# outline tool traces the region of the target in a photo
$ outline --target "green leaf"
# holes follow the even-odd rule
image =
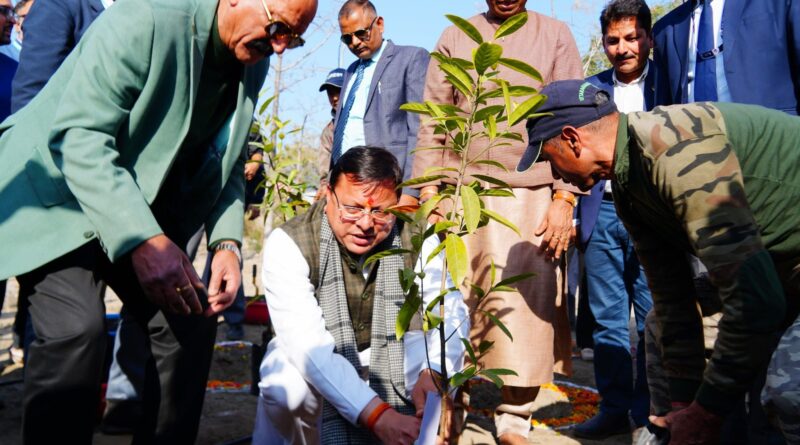
[[[509,286],[496,286],[491,288],[492,293],[493,292],[515,292],[518,290],[514,288]]]
[[[512,109],[511,94],[510,96],[509,86],[508,82],[502,81],[500,84],[503,95],[506,111],[506,115],[510,116],[513,110]]]
[[[524,141],[521,135],[515,132],[505,132],[501,134],[497,137],[509,139],[520,142],[524,142]]]
[[[467,230],[468,233],[474,233],[480,220],[481,212],[481,201],[474,189],[468,186],[461,186],[461,196],[464,213],[464,217]]]
[[[259,110],[259,115],[260,115],[264,114],[266,110],[271,103],[274,99],[275,97],[273,96],[267,99],[266,99],[262,105]]]
[[[462,69],[467,70],[473,70],[475,69],[474,64],[470,61],[465,59],[453,57],[450,57],[448,60],[449,63],[452,63],[457,65],[461,67]]]
[[[482,213],[490,218],[511,229],[520,236],[521,235],[517,227],[512,223],[504,217],[492,211],[486,209],[482,209]]]
[[[477,296],[478,300],[482,299],[485,295],[485,291],[480,287],[472,283],[471,282],[470,286],[473,293]]]
[[[463,240],[456,234],[451,233],[447,235],[444,243],[448,269],[455,286],[459,287],[465,278],[468,267],[468,260],[466,247]]]
[[[483,42],[485,43],[481,43],[474,55],[474,62],[477,73],[481,75],[490,67],[496,64],[501,57],[503,51],[501,46],[493,43]]]
[[[445,295],[450,292],[450,289],[447,289],[443,291],[426,306],[426,311],[433,311],[433,310],[436,306],[438,304],[443,301],[444,295]]]
[[[408,293],[411,287],[415,282],[416,274],[413,269],[408,268],[398,269],[400,280],[404,293]]]
[[[501,163],[497,161],[493,160],[487,160],[483,159],[485,160],[479,160],[475,162],[477,164],[488,165],[496,167],[500,169],[504,172],[508,172],[508,169]]]
[[[470,87],[474,86],[474,80],[464,69],[457,65],[448,63],[443,63],[439,65],[441,70],[450,75],[456,78],[463,84]],[[444,110],[447,111],[453,111],[452,110]]]
[[[390,249],[371,255],[364,263],[365,267],[376,261],[378,261],[386,257],[399,254],[413,253],[412,251],[407,249],[396,248],[394,249]]]
[[[441,317],[429,310],[426,310],[423,319],[423,331],[427,332],[432,329],[435,329],[439,327],[443,320]]]
[[[470,362],[474,364],[475,363],[477,362],[477,358],[475,354],[474,350],[469,340],[465,339],[466,338],[462,338],[460,339],[463,344],[464,344],[465,350],[470,359]]]
[[[413,219],[412,218],[407,212],[397,209],[390,209],[392,208],[386,210],[388,212],[394,215],[399,219],[407,223],[413,223]]]
[[[523,120],[528,118],[541,104],[543,104],[546,98],[541,95],[537,95],[528,99],[515,108],[513,112],[509,114],[509,125],[511,126],[515,125]]]
[[[489,350],[493,346],[495,342],[494,341],[482,340],[479,345],[478,348],[478,352],[479,354],[483,354]]]
[[[490,115],[487,120],[487,124],[486,126],[487,128],[490,141],[492,141],[496,138],[497,134],[497,120],[495,116],[494,115]]]
[[[427,259],[426,260],[426,264],[430,263],[430,261],[434,258],[445,248],[445,244],[443,243],[439,243],[429,255]]]
[[[538,274],[530,272],[528,273],[524,273],[513,276],[502,280],[494,285],[494,287],[501,286],[505,286],[521,281],[534,277]]]
[[[468,36],[472,40],[479,44],[483,44],[483,38],[477,28],[468,21],[462,18],[455,15],[447,14],[446,17],[449,20],[458,28]]]
[[[501,105],[491,105],[480,109],[475,113],[474,117],[474,121],[478,122],[482,122],[486,120],[491,114],[496,116],[502,114],[504,107]]]
[[[456,388],[461,386],[470,379],[475,376],[477,370],[475,366],[469,366],[469,367],[460,372],[454,374],[450,379],[449,385],[453,388]]]
[[[479,192],[479,196],[484,196],[505,197],[515,197],[514,193],[509,190],[491,188],[489,189],[485,189]]]
[[[397,188],[407,187],[415,185],[423,184],[429,182],[437,181],[449,177],[446,175],[433,175],[431,176],[426,176],[414,178],[404,182],[397,186]]]
[[[493,257],[490,262],[490,283],[494,283],[495,282],[496,274],[496,268],[493,259]]]
[[[503,375],[518,375],[515,371],[507,369],[496,368],[494,369],[488,369],[482,370],[479,374],[484,376],[492,381],[498,388],[502,388],[504,384],[502,379],[498,376]]]
[[[489,183],[500,187],[510,189],[510,186],[502,180],[490,176],[478,174],[472,174],[473,177]]]
[[[513,343],[513,337],[507,327],[494,315],[486,311],[481,310],[481,312],[489,318],[495,326],[497,326]]]
[[[453,167],[440,167],[436,166],[427,169],[423,172],[423,176],[428,176],[438,172],[456,172],[456,174],[459,170],[457,168]]]
[[[522,61],[515,59],[503,58],[498,59],[498,63],[518,72],[526,75],[539,82],[543,82],[542,76],[535,68],[528,64]]]
[[[421,204],[414,217],[415,222],[419,224],[423,223],[437,207],[440,201],[443,199],[443,195],[434,195],[429,199],[422,204]]]
[[[472,96],[472,87],[469,85],[464,83],[456,77],[451,75],[445,75],[445,79],[455,87],[461,93],[465,96],[468,97]]]
[[[524,26],[528,19],[528,12],[521,12],[511,17],[506,19],[503,23],[497,30],[494,35],[494,39],[496,40],[511,34],[519,29]]]
[[[436,150],[448,150],[449,148],[445,146],[434,146],[430,147],[421,147],[415,148],[411,151],[414,153],[421,151]]]
[[[433,232],[437,234],[459,225],[457,223],[450,221],[441,221],[432,226]]]
[[[400,110],[406,111],[419,114],[430,115],[432,114],[428,106],[422,103],[413,102],[409,102],[401,105]]]
[[[398,340],[401,340],[408,329],[411,321],[413,317],[419,309],[422,303],[422,299],[418,295],[418,287],[415,283],[412,287],[410,294],[406,299],[398,314],[395,328]]]

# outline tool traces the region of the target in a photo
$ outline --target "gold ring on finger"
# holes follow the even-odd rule
[[[180,294],[189,289],[193,286],[189,284],[186,285],[181,287],[177,287],[175,288],[177,293]]]

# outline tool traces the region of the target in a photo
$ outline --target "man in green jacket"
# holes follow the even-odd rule
[[[99,392],[105,336],[102,288],[107,282],[148,329],[154,360],[148,366],[143,404],[146,417],[136,432],[135,443],[193,443],[196,435],[215,332],[215,315],[231,303],[241,282],[238,247],[242,237],[244,183],[243,152],[257,94],[268,69],[265,57],[303,44],[301,37],[316,12],[317,0],[121,0],[97,19],[46,86],[28,105],[0,125],[0,243],[14,258],[0,263],[0,279],[12,276],[36,290],[30,299],[32,320],[38,339],[29,350],[24,398],[23,437],[26,443],[90,443]],[[213,260],[207,292],[180,246],[204,223]]]
[[[552,83],[541,92],[549,98],[539,112],[552,113],[527,123],[531,144],[520,162],[520,170],[540,157],[549,160],[556,175],[587,191],[599,179],[612,179],[614,199],[620,217],[630,233],[647,276],[662,334],[663,359],[674,409],[664,420],[671,433],[673,443],[717,443],[721,420],[769,364],[762,401],[790,443],[800,440],[800,320],[796,319],[800,302],[800,180],[800,118],[752,105],[705,103],[660,107],[648,113],[618,114],[607,93],[581,81],[565,81]],[[712,282],[719,290],[723,306],[718,338],[710,362],[704,363],[702,326],[686,252],[696,255],[708,268]]]

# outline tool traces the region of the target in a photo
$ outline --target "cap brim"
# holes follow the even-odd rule
[[[516,169],[517,172],[524,172],[531,168],[532,165],[537,161],[540,156],[542,149],[543,141],[539,141],[538,143],[534,142],[530,143],[529,144],[520,160]]]

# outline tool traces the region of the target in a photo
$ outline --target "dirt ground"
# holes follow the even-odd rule
[[[256,411],[256,397],[249,394],[245,388],[228,392],[208,392],[206,396],[197,444],[207,445],[248,444]],[[21,404],[23,368],[11,362],[8,350],[12,342],[11,327],[16,309],[17,295],[16,283],[11,279],[0,322],[0,401],[4,406],[0,411],[0,444],[11,445],[20,443]],[[489,414],[499,402],[499,396],[493,385],[477,385],[472,392],[472,403],[475,413],[470,415],[459,445],[496,444],[493,423]],[[216,380],[249,383],[250,347],[231,348],[227,347],[217,347],[215,353],[209,380]],[[573,439],[568,432],[561,433],[550,430],[536,428],[531,431],[528,443],[561,445],[574,444],[632,444],[636,438],[632,434],[618,435],[601,442]],[[582,361],[578,358],[574,362],[576,375],[564,380],[578,385],[594,387],[592,363]],[[537,402],[540,413],[570,409],[556,393],[542,390]],[[251,281],[252,264],[258,264],[259,258],[254,252],[259,243],[245,248],[245,295],[255,295],[255,289]],[[130,443],[130,436],[107,436],[98,432],[93,443],[103,445],[120,445]],[[246,325],[244,341],[259,343],[262,330],[260,326]],[[117,313],[121,303],[111,294],[106,297],[107,312]],[[200,269],[204,265],[206,252],[200,251],[194,265]],[[224,341],[225,326],[221,325],[218,331],[218,341]]]

